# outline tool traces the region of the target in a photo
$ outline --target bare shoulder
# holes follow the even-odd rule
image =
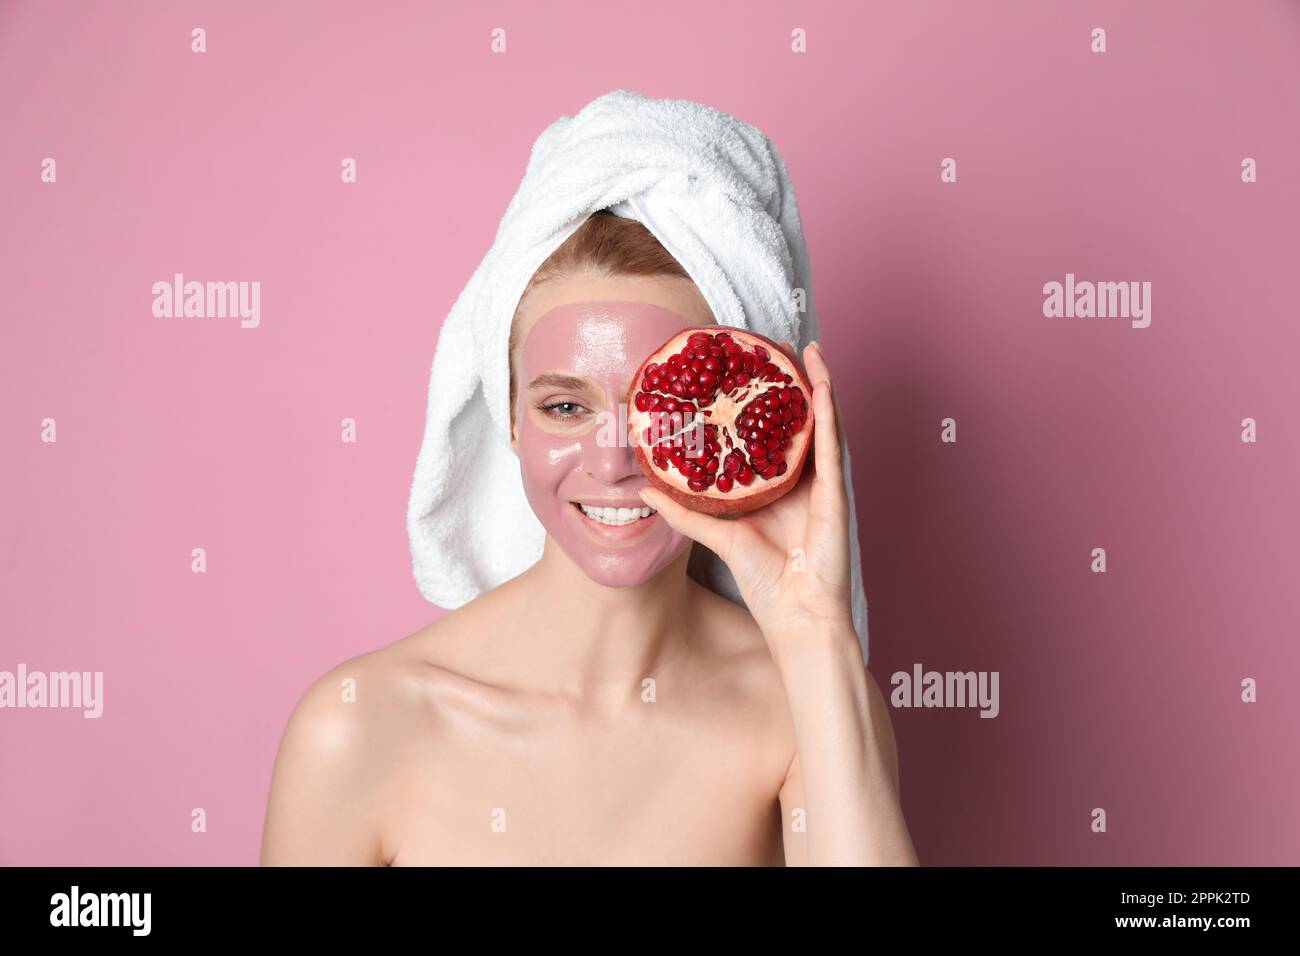
[[[700,624],[698,635],[704,638],[701,654],[709,665],[701,670],[703,680],[709,680],[708,699],[730,702],[768,752],[770,761],[783,771],[794,751],[793,723],[779,671],[760,628],[747,609],[701,586],[696,597],[696,613]]]
[[[383,712],[389,709],[375,692],[385,671],[382,650],[347,660],[314,680],[299,697],[282,734],[274,765],[261,851],[262,865],[378,865],[385,862],[376,788],[371,768],[383,758]]]
[[[760,628],[748,610],[696,583],[693,593],[695,605],[694,615],[699,624],[695,634],[704,640],[702,650],[709,656],[725,666],[726,673],[732,678],[744,681],[760,681],[776,675],[775,666]]]
[[[367,753],[375,735],[398,703],[392,692],[402,686],[400,655],[395,644],[348,659],[313,680],[302,693],[292,711],[282,740],[281,749],[318,761],[325,767],[344,773],[354,768],[351,763]]]
[[[387,815],[403,785],[413,750],[435,726],[440,704],[461,679],[454,666],[457,648],[481,611],[469,607],[448,613],[423,629],[380,648],[345,660],[313,680],[300,695],[285,726],[275,759],[260,860],[266,865],[381,865],[393,857],[386,829]]]

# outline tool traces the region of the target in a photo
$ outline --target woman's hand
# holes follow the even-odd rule
[[[775,651],[785,642],[815,633],[853,634],[847,493],[844,484],[839,432],[829,371],[819,347],[813,342],[802,353],[813,393],[814,432],[812,453],[795,488],[772,504],[734,519],[718,518],[689,510],[652,487],[642,490],[642,496],[674,529],[709,548],[729,566],[747,606]]]
[[[642,490],[642,496],[674,529],[711,549],[727,564],[779,667],[794,726],[796,753],[780,799],[797,799],[806,815],[807,862],[812,865],[917,865],[917,860],[903,816],[896,783],[896,752],[886,702],[865,667],[852,621],[848,497],[844,483],[839,431],[829,372],[819,347],[806,347],[803,357],[813,391],[813,450],[796,487],[774,503],[736,519],[722,519],[691,511],[654,489]]]

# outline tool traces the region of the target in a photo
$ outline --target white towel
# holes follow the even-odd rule
[[[767,136],[733,116],[690,101],[652,98],[620,89],[595,99],[573,117],[559,117],[534,142],[523,181],[501,220],[494,243],[445,318],[433,360],[424,439],[416,464],[408,510],[408,530],[416,580],[424,597],[438,606],[456,608],[527,569],[541,556],[545,532],[525,498],[518,460],[510,447],[508,343],[512,318],[525,286],[541,263],[593,213],[602,209],[642,222],[693,278],[720,325],[749,329],[801,349],[819,336],[807,251],[794,192],[784,162]],[[850,508],[853,620],[866,658],[868,632],[848,452],[843,457]],[[732,574],[717,557],[696,543],[689,567],[695,579],[742,605]]]

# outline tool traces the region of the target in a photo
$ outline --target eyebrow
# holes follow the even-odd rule
[[[528,389],[552,389],[560,391],[577,392],[586,390],[590,384],[588,380],[575,376],[559,373],[544,373],[534,378],[529,384]]]

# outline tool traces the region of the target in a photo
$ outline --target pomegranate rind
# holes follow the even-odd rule
[[[683,329],[657,348],[639,365],[626,397],[630,439],[639,468],[653,486],[688,509],[716,516],[729,516],[753,512],[777,500],[791,490],[799,480],[812,444],[813,425],[812,388],[800,365],[772,340],[748,330],[714,325]],[[711,399],[698,410],[711,412],[702,422],[727,426],[727,435],[734,440],[714,455],[722,463],[732,450],[742,452],[740,457],[747,465],[759,463],[743,452],[736,422],[766,395],[784,388],[798,396],[802,417],[796,433],[790,435],[788,423],[781,432],[782,444],[777,449],[783,456],[784,472],[770,479],[756,473],[748,486],[740,486],[733,479],[731,491],[719,491],[714,481],[701,490],[686,486],[687,478],[669,461],[666,467],[655,467],[654,449],[640,440],[656,414],[638,409],[635,401],[647,380],[647,369],[666,367],[668,359],[690,348],[691,337],[702,333],[714,337],[721,334],[751,351],[756,347],[768,353],[766,363],[776,367],[781,379],[753,379],[754,389],[744,386],[724,392],[719,382]],[[646,392],[647,400],[664,399],[664,389]],[[714,372],[715,378],[727,372]]]

